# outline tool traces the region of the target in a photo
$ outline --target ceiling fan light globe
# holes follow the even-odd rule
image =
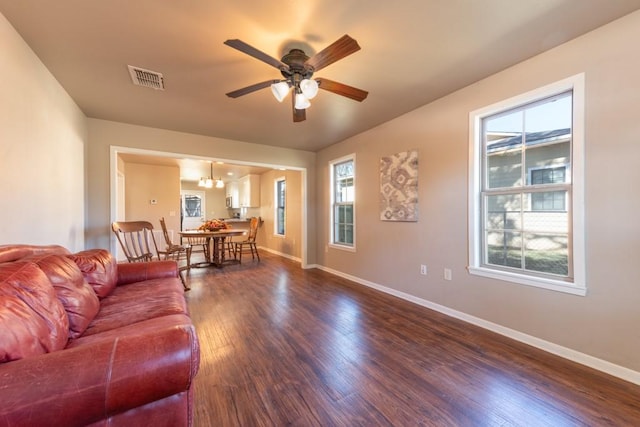
[[[302,93],[297,93],[295,96],[295,103],[294,105],[296,110],[303,110],[311,106],[309,99]]]
[[[313,99],[317,95],[319,86],[317,80],[307,79],[303,79],[300,83],[300,88],[302,92],[308,100]]]
[[[283,100],[287,95],[289,91],[289,86],[287,82],[286,81],[282,81],[282,82],[275,83],[271,85],[271,89],[274,96],[278,102],[282,102]]]

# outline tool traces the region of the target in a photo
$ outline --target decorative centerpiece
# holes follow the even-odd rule
[[[222,220],[214,219],[212,220],[208,220],[203,223],[198,229],[198,230],[205,231],[218,231],[222,229],[227,229],[231,228],[231,226]]]

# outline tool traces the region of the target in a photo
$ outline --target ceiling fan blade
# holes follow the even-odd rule
[[[245,95],[264,88],[270,86],[271,84],[278,83],[280,80],[266,80],[268,81],[261,82],[233,91],[226,94],[228,97],[235,98]]]
[[[324,78],[318,78],[315,80],[319,83],[319,88],[335,93],[339,95],[347,97],[356,101],[361,102],[368,96],[368,92],[357,88],[353,87],[337,82]]]
[[[257,59],[266,63],[278,69],[283,70],[288,70],[289,66],[277,59],[257,49],[238,39],[229,39],[223,43],[242,52]]]
[[[293,123],[294,122],[301,122],[306,120],[306,110],[304,109],[300,110],[295,108],[295,93],[294,95],[293,93],[291,97],[292,99]]]
[[[306,64],[312,66],[315,72],[351,54],[361,49],[356,40],[347,35],[345,35],[306,61]]]

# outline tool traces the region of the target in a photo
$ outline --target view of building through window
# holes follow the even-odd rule
[[[332,165],[333,174],[332,179],[334,191],[333,198],[333,234],[332,243],[349,246],[354,246],[354,213],[355,191],[354,162],[353,158]]]
[[[482,118],[482,138],[483,144],[481,201],[482,209],[482,264],[566,277],[571,274],[570,247],[571,218],[567,208],[571,203],[571,182],[572,92],[569,91],[522,106]]]
[[[276,197],[276,234],[284,236],[285,234],[285,218],[286,212],[285,208],[286,200],[286,182],[284,178],[276,180],[276,187],[275,191]]]

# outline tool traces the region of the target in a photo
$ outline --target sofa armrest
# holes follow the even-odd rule
[[[149,333],[119,337],[7,363],[0,365],[0,425],[86,425],[166,397],[188,390],[197,371],[199,362],[198,342],[193,325],[183,324],[164,327]]]
[[[158,278],[174,278],[178,277],[178,269],[177,262],[172,260],[168,260],[166,261],[159,261],[132,263],[119,263],[117,273],[117,286]]]

